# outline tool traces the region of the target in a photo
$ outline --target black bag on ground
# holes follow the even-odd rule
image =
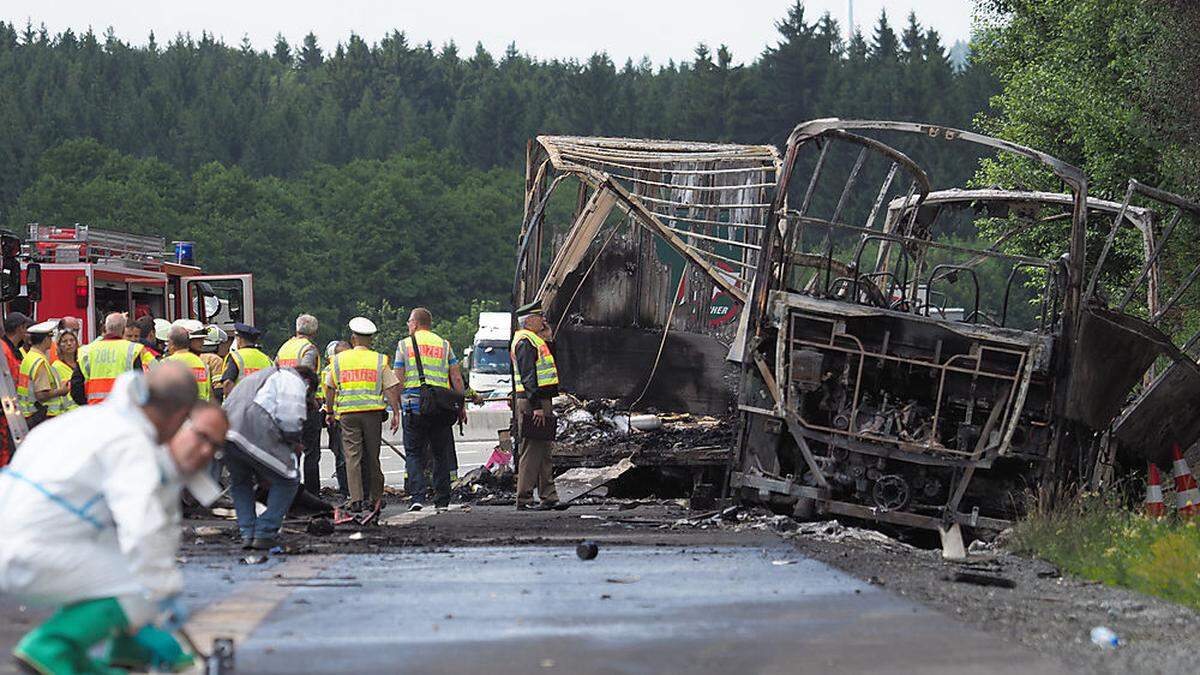
[[[420,385],[418,413],[425,421],[451,423],[457,420],[464,405],[464,396],[449,388],[432,385],[426,382],[418,343],[414,334],[411,338]]]

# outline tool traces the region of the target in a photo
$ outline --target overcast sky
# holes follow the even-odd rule
[[[91,27],[99,34],[112,27],[119,38],[141,45],[152,30],[161,44],[180,32],[196,35],[206,30],[234,45],[247,36],[256,48],[269,49],[280,32],[295,46],[309,30],[315,33],[323,47],[331,48],[354,32],[372,43],[395,28],[404,31],[413,43],[433,42],[436,47],[453,39],[463,51],[480,42],[495,54],[514,41],[522,52],[541,58],[568,57],[584,58],[597,51],[607,51],[616,62],[648,56],[655,63],[691,58],[696,43],[729,44],[737,61],[750,61],[778,38],[773,23],[785,16],[792,0],[347,0],[0,0],[0,17],[24,27],[27,19],[56,33],[68,27],[78,32]],[[969,35],[972,0],[854,0],[854,19],[868,38],[883,8],[897,30],[913,10],[922,24],[939,30],[947,47]],[[810,21],[828,11],[846,28],[848,0],[807,0],[805,4]]]

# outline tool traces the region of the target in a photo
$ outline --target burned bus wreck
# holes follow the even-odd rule
[[[1131,204],[1132,193],[1122,205],[1087,198],[1087,180],[1080,170],[1032,149],[967,132],[914,123],[820,120],[799,125],[790,137],[750,301],[739,398],[742,426],[730,486],[744,499],[909,526],[944,529],[959,525],[992,530],[1003,528],[1019,513],[1025,492],[1051,499],[1111,468],[1115,450],[1106,433],[1157,360],[1164,359],[1193,374],[1196,368],[1158,324],[1194,279],[1189,278],[1160,305],[1153,212]],[[1053,174],[1065,188],[1064,194],[950,190],[936,193],[921,166],[876,136],[951,146],[967,144],[1019,158]],[[1105,260],[1114,240],[1132,238],[1141,242],[1136,250],[1144,265],[1116,264],[1122,270],[1143,268],[1119,306],[1109,308],[1105,292],[1129,275],[1106,273]],[[1062,239],[1031,242],[1039,257],[1006,252],[1036,224],[1061,223]],[[845,209],[872,161],[883,162],[864,216]],[[1090,277],[1084,275],[1087,260],[1097,261]],[[1143,299],[1129,305],[1138,289],[1147,289]],[[853,161],[834,159],[848,149]],[[1104,223],[1089,230],[1089,216]],[[1100,215],[1114,216],[1110,230]]]
[[[541,299],[556,333],[565,389],[584,398],[611,398],[630,408],[717,414],[736,408],[736,436],[728,454],[706,453],[703,462],[727,461],[726,488],[736,498],[806,513],[825,513],[929,529],[1006,528],[1032,494],[1050,501],[1076,487],[1108,481],[1117,462],[1161,461],[1169,441],[1189,446],[1200,436],[1200,424],[1178,419],[1166,402],[1178,392],[1200,391],[1200,370],[1186,352],[1200,341],[1180,339],[1174,309],[1198,274],[1165,281],[1159,267],[1175,227],[1200,215],[1196,206],[1133,181],[1123,203],[1090,198],[1082,171],[1036,150],[969,132],[916,123],[827,120],[803,123],[791,134],[782,159],[772,147],[601,138],[539,137],[528,150],[525,210],[514,289],[515,304]],[[939,166],[942,153],[961,152],[1024,163],[1061,184],[1058,192],[950,188],[938,190],[924,166]]]
[[[621,139],[542,136],[529,146],[525,216],[513,296],[518,304],[540,298],[556,334],[556,359],[560,359],[564,390],[589,399],[617,399],[620,404],[719,416],[733,411],[737,371],[725,362],[757,262],[758,242],[765,227],[779,158],[774,147]]]

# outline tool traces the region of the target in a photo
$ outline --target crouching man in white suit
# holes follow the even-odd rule
[[[0,473],[0,592],[11,593],[26,602],[60,606],[56,614],[24,637],[12,653],[23,667],[39,673],[110,673],[112,667],[176,670],[191,666],[192,660],[170,633],[188,618],[181,599],[182,577],[175,560],[180,540],[180,490],[185,484],[201,502],[212,502],[217,490],[205,470],[215,451],[223,446],[228,422],[219,406],[197,402],[197,388],[191,372],[177,363],[162,363],[147,374],[127,373],[117,380],[113,395],[101,404],[82,408],[40,425],[24,440],[11,464]],[[88,649],[106,639],[109,645],[104,660],[91,660]]]

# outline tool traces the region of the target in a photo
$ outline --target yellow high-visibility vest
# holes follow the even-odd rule
[[[38,370],[43,368],[47,372],[52,389],[61,386],[61,381],[57,374],[51,366],[47,356],[34,349],[30,349],[22,360],[17,383],[17,396],[20,409],[24,417],[31,417],[36,413],[37,407],[36,393],[33,388],[32,383]],[[47,416],[52,417],[64,412],[60,403],[61,396],[55,396],[41,403],[46,408]]]
[[[269,368],[273,365],[271,359],[256,347],[244,347],[229,353],[227,359],[232,360],[238,369],[238,376],[234,383],[239,383],[248,376],[256,372]]]
[[[191,371],[197,384],[200,399],[207,401],[212,400],[212,389],[207,366],[198,356],[188,351],[180,351],[166,357],[166,360],[177,360]]]
[[[329,372],[331,368],[332,362],[326,364],[320,372],[319,377],[319,383],[315,395],[316,400],[322,402],[325,400],[325,384]]]
[[[528,340],[536,349],[538,357],[536,363],[536,383],[539,388],[559,384],[559,379],[557,370],[553,356],[546,341],[533,332],[522,329],[515,332],[511,346],[510,353],[513,364],[514,389],[516,393],[524,393],[525,389],[522,382],[519,368],[516,363],[517,344],[522,340]]]
[[[321,363],[320,354],[316,347],[308,338],[296,336],[290,339],[280,347],[275,360],[275,364],[280,367],[295,367],[300,365],[300,360],[307,350],[312,349],[316,354],[316,371],[321,373]]]
[[[58,376],[59,382],[69,382],[73,374],[73,369],[64,362],[60,360],[51,363],[52,368]],[[68,394],[61,397],[58,404],[61,412],[67,412],[79,407],[70,396],[69,392]]]
[[[427,384],[450,389],[449,374],[449,343],[431,331],[419,330],[414,334],[421,353],[421,364]],[[420,379],[411,337],[406,337],[399,342],[406,354],[404,387],[408,389],[420,387]]]
[[[85,389],[88,405],[100,403],[107,398],[113,387],[115,380],[121,373],[139,367],[144,368],[152,359],[141,344],[121,339],[105,339],[92,343],[81,357],[79,364],[85,383]]]
[[[334,405],[335,412],[339,415],[349,413],[368,412],[386,409],[382,393],[384,369],[389,367],[388,358],[382,354],[368,349],[351,349],[336,355],[332,362],[333,380],[337,383]]]

